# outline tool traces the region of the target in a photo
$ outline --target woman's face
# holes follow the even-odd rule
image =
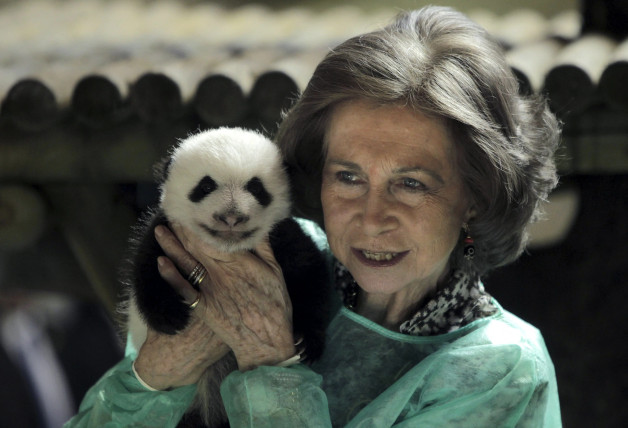
[[[457,242],[463,223],[468,220],[472,213],[455,160],[455,148],[442,122],[398,105],[377,106],[367,101],[344,102],[334,109],[326,134],[327,154],[324,166],[321,194],[325,226],[332,252],[349,270],[362,289],[369,293],[393,294],[402,291],[429,291],[446,271],[449,257]]]

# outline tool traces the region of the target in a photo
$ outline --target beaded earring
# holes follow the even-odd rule
[[[466,234],[466,236],[463,241],[464,245],[463,249],[463,253],[466,260],[473,260],[475,255],[475,251],[474,240],[470,236],[468,223],[463,223],[463,229]]]

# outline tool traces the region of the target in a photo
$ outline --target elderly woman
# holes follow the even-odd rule
[[[330,253],[340,296],[322,358],[310,366],[281,364],[295,355],[290,306],[282,276],[268,244],[246,254],[224,255],[202,245],[189,231],[173,225],[176,235],[161,226],[155,232],[168,257],[159,259],[160,271],[188,303],[199,299],[191,326],[173,337],[152,332],[140,350],[128,349],[127,356],[90,390],[71,426],[176,426],[191,401],[199,374],[232,349],[240,368],[226,377],[221,387],[222,398],[232,427],[429,426],[505,426],[556,427],[561,425],[554,368],[538,330],[504,310],[484,291],[480,276],[517,258],[526,244],[526,226],[538,216],[538,205],[557,183],[553,154],[558,142],[558,125],[542,100],[522,98],[498,45],[483,30],[452,9],[431,7],[400,15],[389,27],[348,40],[331,51],[317,68],[307,88],[285,118],[276,138],[286,157],[294,182],[297,214],[315,221],[325,230],[328,246],[312,222],[303,225]],[[208,271],[212,282],[197,294],[175,267],[188,274],[199,261]]]

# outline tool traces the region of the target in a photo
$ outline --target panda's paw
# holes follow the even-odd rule
[[[155,312],[147,319],[148,323],[153,329],[162,333],[173,335],[176,334],[185,329],[189,322],[190,314],[190,310],[188,306],[181,302],[179,305],[172,305],[166,310]]]

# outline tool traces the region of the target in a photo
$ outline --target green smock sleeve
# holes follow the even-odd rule
[[[64,425],[64,428],[98,427],[102,428],[135,427],[175,427],[191,403],[197,387],[192,385],[177,388],[167,391],[153,391],[146,388],[138,381],[133,372],[132,365],[135,355],[128,355],[102,376],[100,380],[87,392],[76,415]]]
[[[246,372],[233,372],[224,380],[221,386],[221,393],[231,426],[235,428],[253,427],[284,428],[304,427],[331,428],[331,424],[326,396],[321,387],[321,377],[310,369],[302,365],[296,365],[288,368],[263,366]]]

